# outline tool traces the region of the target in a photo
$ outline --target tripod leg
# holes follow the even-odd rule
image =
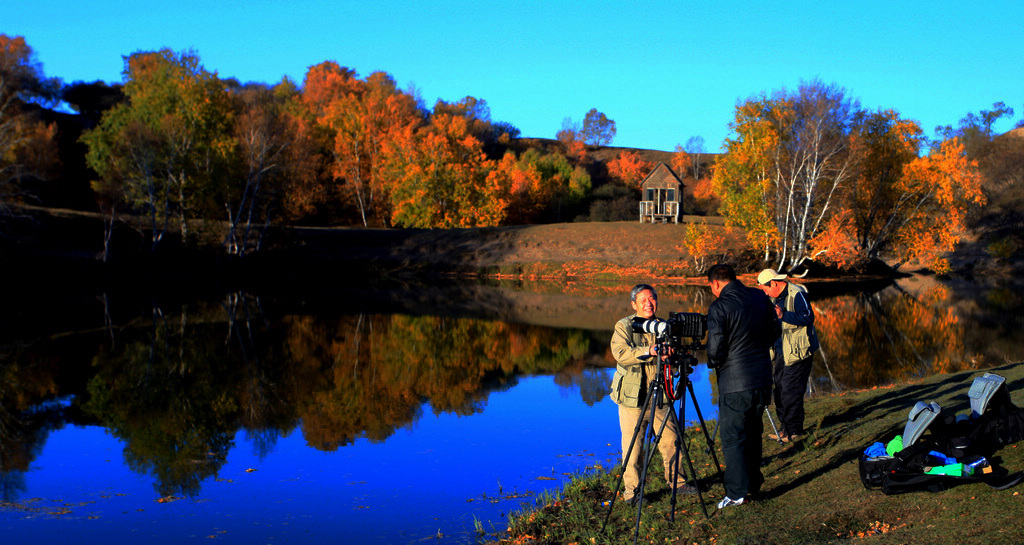
[[[609,509],[602,527],[602,533],[604,532],[612,513],[617,496],[618,489],[623,482],[626,470],[634,448],[637,444],[637,440],[639,436],[642,444],[647,440],[646,430],[644,436],[640,437],[640,431],[644,421],[643,416],[651,405],[655,393],[653,389],[649,389],[640,412],[640,416],[637,420],[630,443],[624,455],[622,465],[623,469],[612,490],[612,498],[609,503]]]
[[[710,453],[716,465],[717,471],[720,476],[722,473],[722,469],[714,449],[713,446],[714,441],[713,437],[708,435],[705,422],[693,388],[692,382],[687,379],[687,389],[696,411],[701,428],[707,443],[707,452]],[[716,422],[715,433],[717,436],[718,422]]]
[[[685,436],[685,429],[684,425],[685,419],[685,399],[680,403],[679,416],[673,415],[677,423],[678,435],[681,440],[682,450],[685,455],[686,462],[693,480],[693,486],[695,487],[699,503],[706,519],[710,518],[703,500],[703,496],[698,482],[696,473],[689,452]],[[687,377],[687,387],[693,397],[692,385]],[[694,397],[693,399],[695,407],[697,407],[696,400]],[[703,420],[701,416],[702,428],[704,430]],[[674,518],[674,504],[673,506],[673,520]],[[705,429],[705,437],[707,437],[707,433]],[[698,416],[700,414],[698,407]]]
[[[638,486],[635,495],[637,499],[637,511],[634,538],[634,545],[637,543],[639,534],[646,482],[648,466],[653,457],[654,447],[659,442],[664,426],[664,420],[658,430],[657,435],[653,435],[654,425],[657,411],[662,399],[662,384],[660,373],[657,379],[650,384],[649,401],[650,415],[648,419],[647,432],[645,436],[645,445],[647,437],[653,437],[653,441],[648,448],[639,478]]]
[[[668,464],[666,482],[672,489],[670,517],[673,522],[677,495],[677,488],[678,476],[682,473],[680,469],[679,460],[682,449],[682,431],[675,413],[674,400],[670,399],[661,419],[653,444],[659,446],[665,429],[670,422],[674,425],[675,435],[673,442],[674,447],[672,461],[665,460]],[[645,462],[645,474],[653,458],[653,447]],[[652,419],[659,418],[656,407],[652,414]],[[697,480],[694,474],[693,479]],[[693,470],[691,465],[691,475]]]

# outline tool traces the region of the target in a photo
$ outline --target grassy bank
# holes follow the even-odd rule
[[[982,483],[965,484],[937,493],[921,492],[892,496],[863,488],[858,473],[858,455],[874,441],[887,441],[904,430],[910,408],[918,401],[938,401],[946,414],[969,411],[968,387],[981,370],[930,377],[913,383],[815,398],[807,402],[808,435],[796,443],[782,446],[765,438],[763,470],[767,482],[756,501],[719,512],[714,506],[723,495],[723,486],[705,449],[706,441],[701,433],[688,433],[690,454],[705,486],[704,502],[711,518],[706,519],[695,497],[678,497],[674,521],[670,521],[671,497],[657,470],[646,485],[649,502],[642,510],[638,543],[719,543],[784,544],[839,543],[869,538],[874,543],[960,544],[965,543],[1021,543],[1024,536],[1024,484],[1000,492]],[[610,472],[577,478],[558,495],[540,500],[538,507],[512,516],[508,534],[492,537],[502,544],[545,543],[582,544],[633,543],[637,509],[617,501],[604,534],[601,529],[609,509],[602,503],[609,500],[619,472],[618,466]],[[990,371],[1004,376],[1015,405],[1024,406],[1024,363],[1005,365]],[[1011,471],[1024,470],[1024,446],[1018,443],[996,452],[999,464]]]

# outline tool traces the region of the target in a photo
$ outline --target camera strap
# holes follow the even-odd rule
[[[664,388],[666,398],[671,401],[677,399],[676,394],[673,374],[671,365],[661,365],[665,387]]]

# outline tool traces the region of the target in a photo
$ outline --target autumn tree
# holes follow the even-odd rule
[[[81,139],[88,147],[86,162],[102,177],[105,186],[123,191],[126,203],[149,216],[152,230],[151,240],[154,250],[167,230],[172,217],[176,217],[183,241],[188,238],[188,218],[214,216],[211,197],[221,176],[225,174],[235,147],[230,132],[232,107],[225,87],[216,75],[205,70],[193,52],[177,53],[165,49],[157,52],[138,52],[126,58],[123,74],[127,100],[110,109],[97,127],[85,133]]]
[[[726,153],[719,161],[715,174],[716,191],[723,199],[722,211],[730,223],[746,228],[753,247],[764,250],[766,260],[773,256],[778,269],[794,270],[811,257],[808,241],[816,237],[836,210],[838,197],[854,175],[854,159],[849,149],[849,131],[857,106],[841,88],[814,81],[801,84],[797,92],[780,91],[770,98],[764,96],[748,100],[737,107],[736,119],[730,126],[736,136],[725,141]]]
[[[420,124],[422,120],[414,98],[398,90],[393,79],[383,71],[372,74],[364,81],[359,79],[354,70],[342,67],[331,60],[312,67],[307,72],[303,93],[303,99],[312,116],[331,143],[332,171],[334,179],[352,199],[359,211],[363,225],[368,226],[372,221],[386,224],[390,220],[388,185],[380,174],[385,162],[382,151],[386,141],[395,137],[407,126]]]
[[[494,149],[496,144],[503,142],[507,143],[510,139],[518,137],[520,133],[519,129],[506,122],[496,122],[492,121],[490,109],[485,100],[470,96],[467,96],[457,102],[451,103],[439,99],[433,108],[433,115],[449,114],[461,116],[467,119],[469,133],[480,141],[486,152]]]
[[[892,245],[898,260],[895,266],[915,258],[940,273],[948,270],[948,264],[941,255],[954,249],[964,228],[964,218],[969,207],[984,205],[986,200],[981,190],[981,179],[976,162],[968,159],[962,142],[955,139],[945,141],[926,157],[916,157],[904,167],[903,176],[897,189],[902,196],[901,201],[902,207],[893,213],[893,223],[899,227],[892,236]]]
[[[963,143],[959,139],[947,140],[924,157],[919,154],[925,142],[917,122],[901,119],[894,110],[858,113],[851,135],[851,150],[856,158],[856,174],[842,191],[839,206],[809,245],[813,259],[842,266],[879,260],[884,252],[890,252],[895,258],[894,268],[911,259],[916,259],[938,271],[945,271],[948,266],[941,254],[952,250],[965,226],[964,220],[969,210],[985,203],[977,164],[967,158]]]
[[[45,177],[48,170],[56,160],[56,124],[45,124],[39,117],[39,105],[51,104],[59,97],[60,83],[58,79],[47,79],[32,50],[22,37],[11,37],[0,33],[0,215],[10,215],[12,204],[24,201],[28,196],[24,188],[24,182]]]
[[[417,129],[410,125],[403,128],[397,137],[386,142],[383,149],[388,161],[389,178],[394,182],[391,192],[391,219],[395,226],[414,228],[446,228],[491,226],[500,224],[505,216],[507,204],[504,191],[489,174],[494,163],[487,160],[480,141],[470,134],[469,120],[465,116],[448,113],[434,113],[430,125]]]
[[[641,183],[646,176],[650,173],[654,166],[651,162],[643,160],[637,152],[633,151],[622,151],[611,161],[607,164],[609,176],[614,180],[621,184],[631,188],[639,188]]]
[[[858,113],[850,144],[858,160],[856,175],[844,192],[844,207],[850,213],[835,215],[816,243],[815,257],[821,261],[842,264],[848,260],[844,246],[855,244],[859,262],[877,259],[880,252],[892,242],[894,235],[909,218],[907,207],[913,197],[904,193],[901,182],[904,176],[904,168],[917,157],[924,140],[919,126],[914,122],[901,119],[894,110]],[[846,237],[846,233],[852,233],[854,237]]]
[[[685,150],[681,145],[676,145],[675,149],[670,161],[670,166],[674,172],[684,177],[691,174],[692,160],[691,156]]]
[[[304,91],[296,82],[284,77],[274,89],[275,95],[283,98],[283,116],[287,123],[289,133],[292,137],[291,144],[284,150],[289,171],[284,184],[287,197],[281,204],[283,217],[290,221],[302,222],[318,214],[336,199],[335,185],[333,181],[332,156],[333,142],[328,130],[317,122],[316,111],[311,109],[307,103]]]
[[[577,164],[583,164],[586,159],[586,146],[581,135],[582,132],[580,123],[566,116],[563,120],[561,129],[556,134],[556,139],[563,145],[565,155],[575,160]]]
[[[687,223],[683,246],[678,249],[684,249],[690,257],[695,269],[699,273],[703,272],[708,264],[713,262],[712,259],[721,254],[721,249],[725,239],[720,232],[709,227],[706,221]]]
[[[747,234],[748,243],[755,249],[763,252],[766,261],[778,238],[777,231],[771,218],[770,206],[773,201],[770,195],[773,183],[771,177],[771,152],[779,138],[778,132],[766,115],[772,105],[766,97],[749,100],[737,106],[735,120],[729,126],[736,134],[735,138],[727,139],[725,143],[726,154],[719,158],[712,182],[713,193],[721,199],[720,210],[728,225],[742,228]]]
[[[227,253],[234,255],[244,255],[249,249],[258,248],[261,236],[279,207],[289,167],[287,150],[295,143],[294,127],[286,116],[286,104],[290,97],[287,88],[279,91],[260,85],[250,85],[231,94],[235,104],[233,133],[238,145],[236,171],[225,179],[219,194],[227,213],[228,227],[224,242]]]
[[[529,149],[518,158],[509,150],[490,172],[490,186],[500,188],[500,195],[507,195],[508,202],[507,213],[504,223],[515,224],[525,224],[538,222],[546,215],[552,221],[560,221],[563,207],[570,207],[582,202],[590,194],[591,182],[589,174],[580,166],[573,167],[565,156],[557,153],[543,154],[535,149]]]
[[[581,139],[586,143],[591,145],[606,146],[611,144],[616,134],[616,124],[603,113],[598,111],[596,108],[592,108],[585,115],[580,133]]]

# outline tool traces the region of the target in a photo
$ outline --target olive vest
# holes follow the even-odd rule
[[[775,357],[775,351],[781,348],[784,359],[786,365],[790,365],[812,356],[819,346],[815,328],[813,324],[814,316],[813,310],[806,296],[807,291],[805,287],[797,284],[787,282],[787,285],[783,307],[784,312],[793,313],[797,308],[797,297],[802,296],[810,317],[811,325],[798,325],[783,321],[781,339],[773,348],[773,361]]]

